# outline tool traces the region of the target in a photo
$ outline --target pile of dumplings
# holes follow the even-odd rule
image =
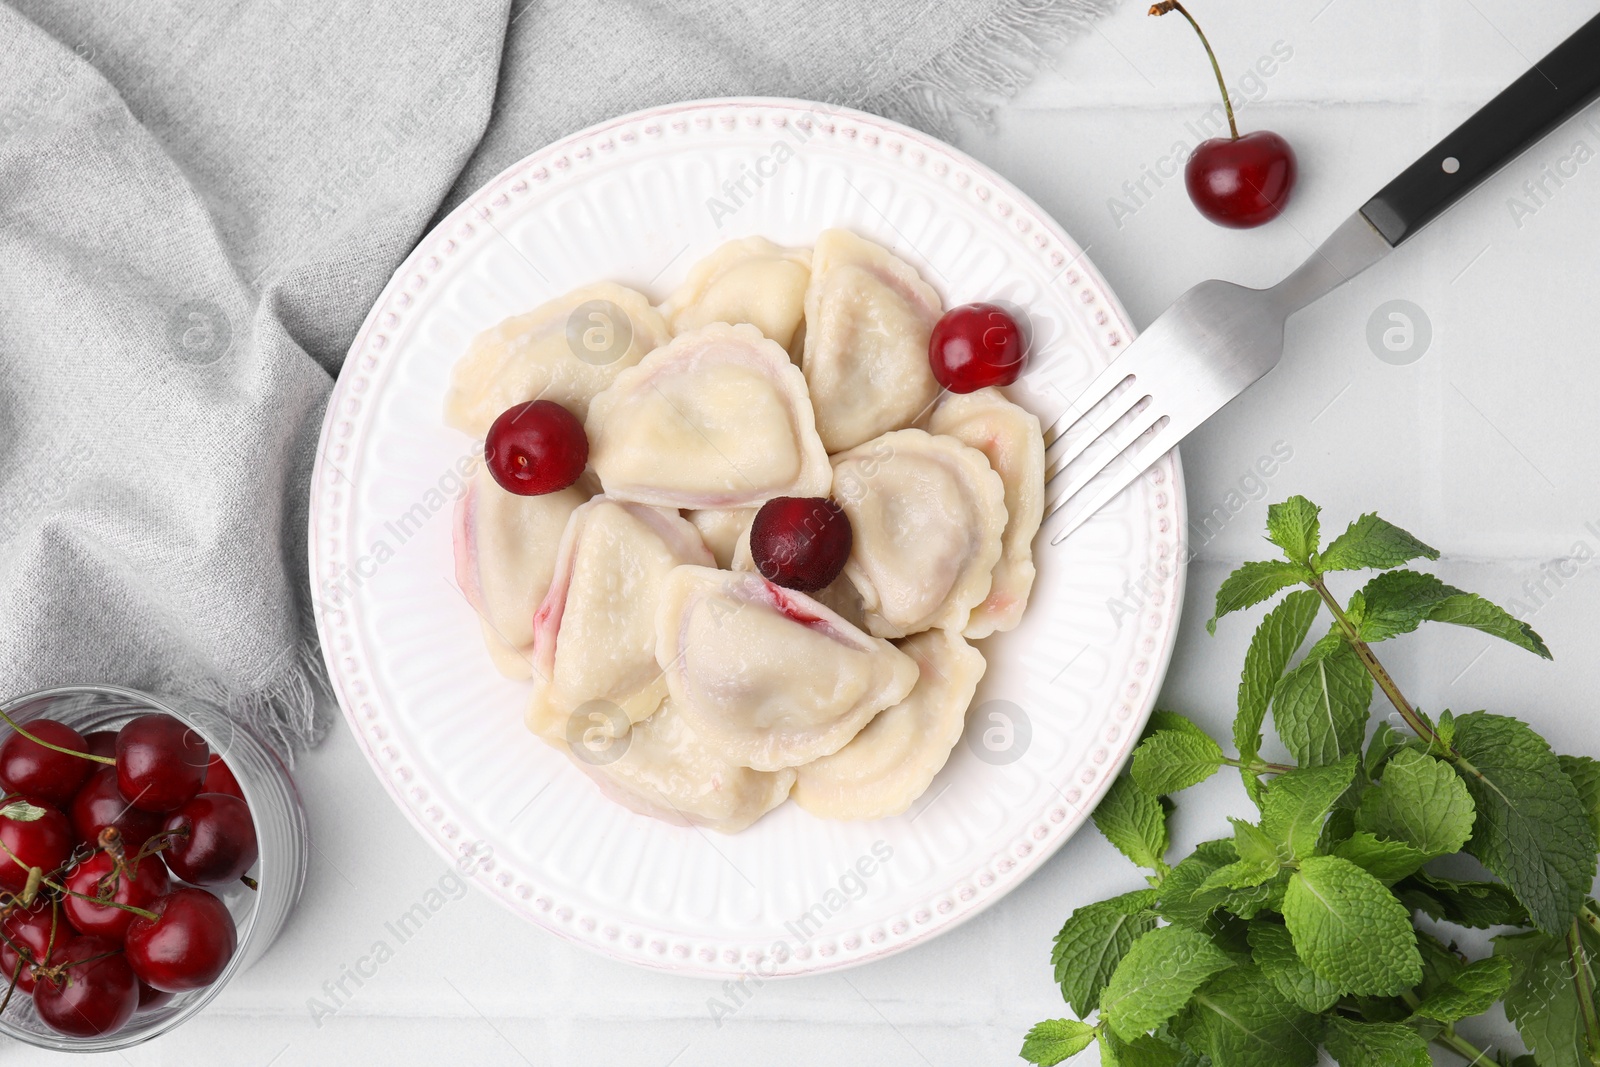
[[[791,797],[818,818],[876,819],[906,812],[948,760],[987,662],[971,642],[1018,625],[1034,581],[1031,543],[1042,516],[1044,455],[1040,422],[993,387],[962,395],[941,393],[928,364],[929,335],[943,311],[939,297],[909,264],[873,242],[839,228],[822,232],[812,249],[782,248],[758,236],[723,244],[659,307],[641,293],[608,282],[579,289],[481,333],[455,367],[444,410],[448,425],[481,439],[500,412],[536,397],[559,402],[585,423],[590,466],[576,486],[542,496],[511,495],[481,466],[455,513],[457,582],[480,614],[487,653],[501,673],[533,682],[526,722],[620,803],[644,815],[734,833]],[[775,586],[756,572],[749,541],[751,521],[762,502],[778,497],[832,497],[851,521],[854,546],[841,576],[814,596]],[[608,308],[600,357],[573,342],[573,320]]]

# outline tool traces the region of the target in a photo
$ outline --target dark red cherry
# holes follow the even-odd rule
[[[139,991],[138,1010],[142,1011],[160,1007],[171,1001],[176,994],[156,989],[139,980],[138,985]]]
[[[1295,154],[1286,140],[1271,131],[1257,131],[1234,138],[1216,138],[1203,142],[1190,157],[1185,169],[1185,183],[1192,201],[1205,217],[1220,225],[1235,228],[1256,227],[1278,216],[1288,203],[1297,178],[1298,166]]]
[[[71,855],[75,842],[71,823],[58,809],[39,801],[26,801],[39,810],[39,818],[26,821],[3,813],[6,806],[22,802],[23,798],[13,795],[0,800],[0,841],[5,845],[0,851],[0,887],[20,894],[27,885],[29,868],[38,867],[47,875],[63,865]]]
[[[236,948],[237,934],[234,922],[224,903],[205,889],[180,886],[155,902],[150,909],[159,916],[154,921],[137,916],[128,927],[125,940],[128,959],[138,978],[156,989],[168,992],[182,992],[208,986],[224,971]]]
[[[117,783],[117,768],[103,765],[92,774],[73,800],[70,809],[72,826],[79,840],[98,846],[100,832],[107,826],[117,826],[124,845],[131,853],[137,851],[153,835],[159,831],[163,818],[160,814],[143,811],[132,806],[121,793]]]
[[[1010,385],[1018,379],[1025,363],[1025,342],[1021,329],[1010,313],[998,305],[987,303],[971,303],[952,308],[939,319],[930,335],[929,356],[933,376],[941,386],[955,393],[969,393],[984,387]]]
[[[212,753],[202,785],[202,793],[222,793],[236,797],[241,800],[246,799],[231,769],[219,754]]]
[[[209,748],[203,737],[190,727],[170,715],[154,713],[137,717],[123,726],[118,734],[116,756],[117,784],[122,793],[133,806],[145,811],[163,813],[176,810],[199,792],[209,760]]]
[[[117,732],[109,730],[101,730],[84,735],[85,751],[95,755],[99,755],[114,758]]]
[[[37,978],[33,998],[39,1017],[56,1031],[73,1036],[89,1037],[112,1033],[125,1024],[137,1008],[139,997],[137,981],[124,954],[115,942],[97,937],[77,937],[69,942],[57,956],[49,971]]]
[[[853,535],[849,519],[838,505],[830,499],[819,497],[777,497],[763,504],[752,523],[750,538],[753,560],[759,573],[775,584],[807,593],[819,591],[831,583],[843,569],[851,551]]]
[[[581,476],[588,460],[589,445],[583,425],[570,411],[553,401],[536,400],[507,409],[491,425],[485,440],[485,459],[496,482],[507,491],[519,495],[542,495],[570,487]]]
[[[41,745],[19,733],[12,733],[0,746],[0,778],[11,790],[61,806],[68,803],[97,763],[78,755],[70,755]],[[37,719],[23,725],[26,730],[39,739],[77,753],[86,752],[86,739],[74,729],[55,720]]]
[[[115,860],[107,851],[96,853],[68,875],[65,885],[72,893],[145,909],[170,890],[170,879],[159,855],[145,857],[137,862],[135,874],[117,873]],[[132,912],[108,904],[99,904],[69,894],[62,902],[62,908],[74,927],[83,934],[98,936],[121,942],[129,925],[137,916]]]
[[[226,794],[202,793],[167,818],[163,830],[171,835],[163,855],[173,874],[185,881],[202,887],[235,882],[255,864],[258,854],[256,834],[249,808],[243,800]]]
[[[0,940],[0,985],[9,984],[15,974],[18,988],[25,993],[32,993],[35,983],[33,964],[25,962],[14,945],[25,949],[33,962],[49,963],[58,949],[76,936],[64,918],[57,916],[53,944],[52,939],[52,907],[41,900],[36,902],[32,910],[21,910],[20,905],[0,923],[0,933],[4,933],[4,940]]]

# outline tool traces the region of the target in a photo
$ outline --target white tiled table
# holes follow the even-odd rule
[[[1600,552],[1600,490],[1593,476],[1600,374],[1600,305],[1595,286],[1600,244],[1600,161],[1590,160],[1540,207],[1520,190],[1580,142],[1600,151],[1600,108],[1591,127],[1577,119],[1400,252],[1294,320],[1284,365],[1183,446],[1191,514],[1211,512],[1238,490],[1244,505],[1190,567],[1190,599],[1162,702],[1225,731],[1250,623],[1225,624],[1213,639],[1202,628],[1215,587],[1235,562],[1257,555],[1267,501],[1301,491],[1322,504],[1331,525],[1373,508],[1443,549],[1446,580],[1505,601],[1580,543]],[[1047,964],[1051,937],[1073,906],[1138,886],[1137,874],[1091,830],[1073,839],[1032,879],[983,915],[924,947],[842,975],[768,984],[719,1028],[706,1010],[717,984],[630,969],[559,942],[474,892],[447,903],[360,986],[345,976],[344,1006],[318,1019],[310,1002],[344,975],[447,870],[392,806],[341,723],[298,770],[318,846],[302,906],[274,951],[182,1031],[126,1054],[130,1064],[624,1064],[645,1067],[751,1064],[980,1065],[1014,1063],[1022,1033],[1037,1019],[1065,1014]],[[1244,127],[1277,129],[1298,149],[1302,182],[1286,217],[1255,232],[1222,231],[1199,219],[1175,178],[1117,221],[1107,201],[1161,160],[1213,102],[1209,71],[1189,29],[1175,18],[1154,22],[1132,1],[1071,47],[999,117],[996,131],[963,137],[963,146],[1030,192],[1082,244],[1141,325],[1192,283],[1212,275],[1258,285],[1275,281],[1367,196],[1594,12],[1590,0],[1313,0],[1277,5],[1212,0],[1201,14],[1232,80],[1281,42],[1293,51],[1240,112]],[[1550,665],[1466,631],[1413,634],[1386,648],[1386,659],[1413,699],[1429,709],[1487,707],[1531,719],[1561,750],[1600,753],[1600,726],[1591,718],[1600,681],[1596,566],[1585,566],[1532,619],[1557,654]],[[1409,366],[1380,363],[1364,341],[1369,315],[1392,298],[1413,300],[1432,322],[1431,349]],[[1245,812],[1236,778],[1223,776],[1182,796],[1175,826],[1180,844],[1215,835],[1224,814]],[[1282,441],[1293,454],[1261,493],[1248,478],[1257,460]],[[1488,1044],[1510,1032],[1498,1018],[1463,1028]],[[53,1057],[7,1047],[7,1062],[34,1063]],[[1538,209],[1514,218],[1513,197]]]

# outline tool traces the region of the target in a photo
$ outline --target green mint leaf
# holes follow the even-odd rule
[[[1453,712],[1447,708],[1440,713],[1437,721],[1434,725],[1434,729],[1440,748],[1447,750],[1452,746],[1455,730],[1455,720]]]
[[[1094,1041],[1096,1030],[1090,1024],[1070,1019],[1055,1019],[1037,1023],[1026,1035],[1019,1055],[1026,1061],[1044,1067],[1052,1067],[1084,1050]]]
[[[1223,911],[1245,920],[1253,919],[1265,911],[1280,911],[1290,872],[1280,868],[1267,880],[1257,885],[1219,890],[1219,901]]]
[[[0,810],[0,818],[4,818],[19,822],[26,822],[37,821],[46,814],[45,810],[24,800],[19,800],[8,803]]]
[[[1234,849],[1240,861],[1252,864],[1271,865],[1275,867],[1282,862],[1277,841],[1262,828],[1247,821],[1230,817],[1229,821],[1235,829],[1235,835],[1233,841]]]
[[[1256,965],[1242,965],[1218,974],[1195,995],[1193,1004],[1183,1017],[1180,1034],[1191,1047],[1208,1055],[1215,1067],[1309,1067],[1317,1060],[1317,1019],[1279,992]]]
[[[1187,717],[1175,712],[1158,708],[1153,710],[1147,723],[1142,737],[1146,738],[1162,731],[1171,731],[1199,737],[1208,737],[1204,730]]]
[[[1596,836],[1600,839],[1600,761],[1588,757],[1559,755],[1558,760],[1562,769],[1572,782],[1584,804]]]
[[[1348,860],[1365,870],[1386,885],[1391,885],[1417,871],[1431,858],[1429,854],[1403,842],[1378,838],[1366,831],[1358,831],[1334,847],[1332,854]]]
[[[1316,974],[1338,987],[1341,992],[1372,996],[1393,996],[1414,986],[1421,978],[1421,962],[1409,912],[1378,879],[1349,861],[1335,856],[1308,857],[1289,881],[1282,912],[1299,956]]]
[[[1303,496],[1294,496],[1279,504],[1270,505],[1268,510],[1267,539],[1282,549],[1289,560],[1309,567],[1320,545],[1319,508]]]
[[[1571,965],[1565,938],[1532,932],[1515,935],[1503,935],[1495,938],[1495,956],[1507,958],[1512,965],[1511,981],[1504,997],[1504,1011],[1534,1055],[1540,1067],[1592,1067],[1586,1052],[1581,1009],[1571,973]]]
[[[1297,861],[1313,852],[1319,840],[1325,820],[1335,803],[1352,784],[1357,766],[1357,754],[1353,752],[1336,763],[1321,767],[1302,768],[1283,774],[1272,780],[1266,788],[1263,804],[1262,830],[1270,838],[1285,845],[1291,859]]]
[[[1339,1000],[1340,994],[1337,988],[1311,971],[1297,955],[1287,928],[1275,922],[1258,919],[1250,923],[1248,937],[1253,959],[1261,971],[1280,993],[1307,1011],[1319,1014],[1328,1010]]]
[[[1409,909],[1423,912],[1431,918],[1474,929],[1484,929],[1496,926],[1524,926],[1530,924],[1527,912],[1507,886],[1497,882],[1453,880],[1430,875],[1424,872],[1414,875],[1395,887],[1396,894]]]
[[[1477,808],[1476,824],[1465,849],[1507,884],[1527,910],[1534,926],[1551,935],[1563,935],[1595,880],[1597,839],[1585,804],[1546,742],[1527,725],[1513,718],[1476,712],[1457,718],[1454,750],[1457,766]]]
[[[1475,594],[1463,593],[1443,600],[1433,606],[1428,615],[1429,620],[1468,627],[1508,641],[1545,659],[1551,659],[1552,655],[1542,639],[1529,624],[1518,620],[1503,609]]]
[[[1100,996],[1116,967],[1138,938],[1156,928],[1156,918],[1151,909],[1156,901],[1156,889],[1144,889],[1075,909],[1056,936],[1051,957],[1055,976],[1064,1000],[1080,1017],[1088,1015],[1099,1007]]]
[[[1368,778],[1376,780],[1389,759],[1404,746],[1407,739],[1405,735],[1396,730],[1387,722],[1380,722],[1374,730],[1365,754],[1363,765]]]
[[[1363,640],[1373,643],[1416,630],[1438,604],[1454,596],[1462,595],[1462,591],[1444,583],[1434,575],[1408,570],[1395,570],[1374,577],[1351,600],[1361,605],[1358,633]]]
[[[1198,929],[1203,928],[1220,903],[1219,894],[1209,891],[1202,893],[1199,888],[1213,872],[1236,861],[1238,857],[1230,840],[1204,842],[1189,856],[1180,861],[1164,879],[1157,891],[1159,897],[1155,910],[1168,921]]]
[[[1461,1019],[1481,1014],[1505,995],[1512,976],[1512,963],[1507,957],[1491,957],[1468,964],[1441,988],[1429,994],[1414,1011],[1414,1015],[1446,1023],[1453,1023]]]
[[[1275,859],[1269,861],[1257,860],[1252,861],[1240,860],[1222,867],[1211,873],[1197,888],[1196,893],[1207,893],[1214,890],[1227,889],[1252,889],[1265,883],[1275,876],[1280,868],[1280,863]],[[1218,904],[1223,903],[1219,897]]]
[[[1227,577],[1217,592],[1214,613],[1206,624],[1208,632],[1214,634],[1217,621],[1226,615],[1262,602],[1283,589],[1307,580],[1312,575],[1302,564],[1280,561],[1256,561],[1245,563]]]
[[[1464,968],[1468,961],[1451,946],[1446,944],[1424,930],[1417,929],[1417,941],[1423,964],[1423,978],[1413,992],[1417,997],[1424,998],[1446,987]],[[1410,1018],[1409,1008],[1404,1018]]]
[[[1140,744],[1134,754],[1131,769],[1132,778],[1143,790],[1153,795],[1166,795],[1186,789],[1208,778],[1220,768],[1225,755],[1219,745],[1207,735],[1161,729]]]
[[[1322,570],[1392,569],[1418,558],[1439,559],[1439,552],[1401,529],[1381,519],[1374,513],[1367,513],[1351,523],[1343,533],[1336,537],[1319,558]]]
[[[1114,973],[1101,998],[1100,1016],[1118,1036],[1129,1042],[1167,1021],[1190,1000],[1196,989],[1211,976],[1231,966],[1233,961],[1203,934],[1187,927],[1172,925],[1152,931],[1137,939]]]
[[[1117,778],[1093,812],[1092,817],[1096,826],[1108,841],[1138,866],[1160,872],[1167,869],[1163,859],[1169,843],[1165,810],[1157,799],[1139,789],[1131,777],[1124,775]]]
[[[1275,730],[1295,760],[1300,766],[1317,766],[1335,763],[1351,752],[1359,752],[1365,739],[1373,681],[1350,646],[1342,644],[1318,660],[1309,658],[1283,676],[1274,695],[1272,706]]]
[[[1258,756],[1262,742],[1262,727],[1273,693],[1291,658],[1305,640],[1320,607],[1320,598],[1313,590],[1301,590],[1289,594],[1281,603],[1266,615],[1256,629],[1247,653],[1238,691],[1238,709],[1233,728],[1233,738],[1242,763],[1247,765]],[[1243,771],[1247,785],[1256,781],[1252,773]]]
[[[1408,749],[1396,753],[1388,763],[1378,784],[1363,794],[1356,814],[1356,827],[1383,839],[1407,843],[1430,858],[1458,852],[1472,834],[1475,808],[1470,792],[1452,767],[1431,756]]]
[[[1433,1067],[1426,1039],[1414,1029],[1403,1024],[1359,1022],[1335,1015],[1329,1019],[1323,1040],[1328,1051],[1341,1067]]]
[[[1099,1037],[1102,1067],[1179,1067],[1184,1056],[1178,1049],[1153,1036],[1142,1036],[1131,1042],[1122,1041],[1112,1030],[1104,1028],[1100,1031]]]

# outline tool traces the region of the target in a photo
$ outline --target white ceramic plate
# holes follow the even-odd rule
[[[440,422],[449,369],[476,332],[581,284],[609,278],[664,299],[695,261],[726,239],[761,234],[782,244],[809,245],[824,227],[844,226],[882,243],[915,265],[949,305],[998,298],[1023,306],[1034,324],[1035,354],[1013,397],[1049,421],[1133,336],[1123,310],[1073,241],[1025,196],[976,161],[920,133],[873,116],[799,101],[740,99],[674,105],[625,116],[560,141],[513,166],[447,216],[395,273],[353,345],[329,404],[311,496],[310,552],[318,627],[340,704],[374,771],[421,834],[448,856],[477,855],[478,884],[515,912],[567,939],[631,963],[704,975],[817,973],[889,955],[957,925],[1010,891],[1082,825],[1145,722],[1172,648],[1182,592],[1183,487],[1175,453],[1059,548],[1037,541],[1038,581],[1023,625],[981,644],[990,662],[961,743],[926,795],[903,817],[867,823],[823,822],[788,803],[736,837],[671,826],[624,811],[521,725],[528,687],[499,677],[484,654],[475,615],[453,583],[451,510],[462,483],[456,471],[479,447]]]

